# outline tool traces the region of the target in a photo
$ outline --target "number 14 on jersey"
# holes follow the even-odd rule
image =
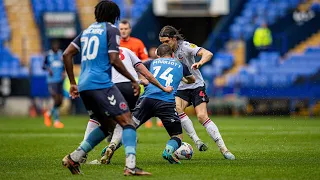
[[[170,67],[168,68],[161,74],[159,78],[160,78],[166,81],[165,87],[166,86],[170,86],[173,81],[173,76],[172,74],[168,74],[174,69]],[[161,66],[156,66],[154,67],[153,68],[154,72],[153,76],[156,78],[161,68]]]

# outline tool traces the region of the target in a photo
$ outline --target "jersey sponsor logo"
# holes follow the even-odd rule
[[[197,46],[195,44],[191,43],[190,44],[189,46],[192,48],[196,48]]]
[[[116,100],[113,94],[110,98],[109,96],[108,99],[110,103],[110,104],[114,106],[116,104]]]
[[[53,61],[51,65],[53,67],[62,67],[63,65],[61,61]]]
[[[119,105],[120,109],[125,110],[123,111],[127,110],[128,107],[126,103],[125,102],[121,102]]]

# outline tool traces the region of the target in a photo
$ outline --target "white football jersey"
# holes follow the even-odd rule
[[[140,63],[141,63],[141,61],[135,54],[135,53],[128,49],[123,47],[119,47],[119,52],[120,60],[121,60],[128,71],[137,81],[138,79],[138,75],[135,69],[135,66]],[[130,82],[130,80],[125,77],[121,74],[113,67],[112,68],[112,82],[115,83]]]
[[[181,81],[179,85],[178,90],[193,89],[203,86],[204,86],[204,81],[202,76],[200,70],[197,69],[197,70],[192,69],[191,67],[195,62],[195,57],[201,48],[194,44],[190,43],[186,41],[181,40],[179,41],[178,42],[178,47],[176,51],[174,52],[174,56],[186,65],[188,66],[190,72],[195,76],[196,82],[192,84],[187,84],[182,81]]]

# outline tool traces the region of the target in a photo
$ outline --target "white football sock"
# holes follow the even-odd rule
[[[88,136],[95,128],[100,126],[100,123],[95,120],[91,119],[88,121],[88,122],[85,133],[83,141],[84,140],[86,140]]]
[[[202,125],[206,128],[206,130],[213,140],[215,141],[221,152],[223,152],[227,151],[227,150],[226,146],[218,129],[218,128],[214,122],[213,123],[209,117]]]
[[[122,140],[122,136],[123,128],[118,124],[117,124],[113,132],[113,134],[112,138],[110,142],[111,143],[109,144],[114,143],[117,147],[118,145],[121,141]]]
[[[133,154],[129,154],[126,158],[126,167],[130,168],[131,169],[135,168],[136,164],[136,156]]]
[[[200,140],[200,139],[196,133],[196,132],[194,128],[193,124],[190,118],[183,112],[184,113],[179,114],[179,119],[180,117],[182,127],[188,135],[194,142],[195,144],[196,142],[196,141]]]

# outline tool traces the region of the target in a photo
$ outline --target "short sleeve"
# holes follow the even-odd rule
[[[197,56],[197,53],[200,51],[201,47],[199,47],[196,45],[192,43],[190,43],[186,41],[184,41],[183,44],[183,49],[184,49],[193,56]]]
[[[108,48],[108,53],[117,52],[119,52],[120,37],[120,33],[118,29],[113,25],[108,23],[107,30],[108,30],[107,32]]]
[[[130,59],[132,63],[132,64],[135,68],[136,66],[137,65],[142,62],[141,61],[141,60],[137,57],[135,53],[128,49],[127,50],[130,57]]]
[[[146,60],[148,61],[144,61],[143,63],[145,67],[149,70],[150,70],[150,67],[153,60]]]
[[[80,50],[81,45],[80,38],[81,40],[82,31],[71,43],[79,52]]]
[[[190,71],[189,70],[188,66],[183,63],[181,63],[183,67],[183,76],[186,77],[191,76],[192,75]]]

